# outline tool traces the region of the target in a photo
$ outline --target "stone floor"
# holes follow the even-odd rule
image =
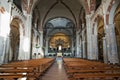
[[[62,59],[60,58],[56,58],[56,61],[51,67],[44,75],[45,76],[42,76],[41,80],[68,80],[67,75],[64,68],[62,61]]]

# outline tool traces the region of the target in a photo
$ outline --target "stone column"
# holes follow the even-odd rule
[[[43,31],[40,31],[40,46],[43,47]]]
[[[107,47],[106,44],[107,44],[106,41],[106,37],[103,37],[103,54],[104,62],[107,63],[108,61]]]
[[[93,43],[92,48],[93,48],[92,51],[93,49],[92,59],[97,60],[98,60],[98,46],[97,37],[94,33],[92,36],[92,45]]]
[[[31,23],[32,15],[31,14],[27,14],[26,12],[25,16],[26,15],[25,30],[25,36],[23,38],[23,45],[22,43],[23,48],[21,49],[23,49],[23,53],[19,53],[19,57],[18,57],[21,61],[21,59],[24,60],[29,60],[30,58],[31,52],[30,54],[31,49],[30,51],[31,47],[30,49],[31,45]]]
[[[27,15],[27,19],[26,24],[27,30],[28,34],[27,32],[28,42],[28,51],[25,59],[30,59],[30,53],[31,41],[31,21],[32,15]]]
[[[98,31],[97,22],[95,22],[95,25],[93,27],[93,31],[94,31],[92,35],[92,39],[93,49],[92,48],[93,52],[93,58],[94,60],[98,60]]]
[[[90,15],[86,15],[86,19],[87,27],[86,25],[87,31],[87,58],[89,59],[93,59],[92,56],[93,56],[92,53],[92,34],[91,36],[92,32],[91,27],[91,22]]]
[[[94,51],[95,49],[94,53],[96,54],[96,60],[98,60],[98,41],[97,37],[99,36],[95,35],[94,36],[94,43],[92,44],[95,44],[94,49],[95,47]]]
[[[71,46],[72,54],[71,53],[72,57],[76,56],[74,54],[74,48],[75,50],[74,45],[74,41],[72,37],[70,38],[72,38],[72,42]]]
[[[82,41],[82,50],[83,58],[87,58],[87,53],[85,51],[85,41]]]
[[[96,56],[96,58],[94,59],[98,60],[98,29],[97,24],[98,26],[97,21],[94,26],[94,44],[93,42],[94,45],[94,49],[93,47],[94,53]]]
[[[45,56],[48,56],[48,37],[46,37],[46,43],[45,52]]]
[[[114,24],[109,24],[108,26],[109,32],[110,46],[110,54],[109,58],[111,59],[109,59],[111,64],[112,62],[114,64],[115,63],[119,63],[118,55],[117,50],[117,46],[116,41],[115,32],[114,27],[115,29]]]
[[[104,62],[107,63],[112,63],[111,58],[111,45],[110,40],[111,38],[109,32],[110,34],[109,29],[109,27],[106,22],[106,12],[104,8],[103,11],[104,23],[105,37],[103,37],[103,57],[104,55],[103,59],[104,57]],[[105,7],[105,5],[102,6]]]
[[[80,41],[79,38],[79,31],[77,31],[76,34],[76,48],[77,46],[76,51],[76,57],[81,57],[81,55],[79,51],[80,51],[79,47],[80,49],[79,44],[80,46],[79,41]]]
[[[44,47],[43,44],[43,31],[40,31],[40,52],[42,56],[40,57],[44,57],[45,53],[45,52],[43,48]]]
[[[106,25],[106,30],[105,28],[106,36],[105,34],[106,40],[106,42],[107,46],[106,44],[107,48],[106,47],[107,50],[108,62],[110,62],[110,56],[111,52],[110,43],[110,37],[109,32],[108,25]]]

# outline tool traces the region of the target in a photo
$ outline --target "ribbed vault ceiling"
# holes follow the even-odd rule
[[[44,32],[44,36],[49,37],[50,37],[49,39],[50,43],[49,48],[50,46],[54,48],[58,46],[58,45],[62,45],[63,48],[67,48],[71,45],[70,44],[71,39],[70,39],[72,35],[75,35],[75,27],[78,27],[79,26],[79,22],[81,11],[81,10],[85,9],[85,4],[85,0],[37,0],[33,10],[34,12],[35,10],[34,14],[38,16],[39,18],[40,16],[40,25],[41,23],[40,27],[42,27]],[[68,22],[64,24],[66,25],[70,22],[75,25],[72,27],[63,26],[65,20],[65,18]],[[59,29],[54,29],[54,27],[56,27]],[[65,27],[65,29],[64,29],[60,27]],[[47,26],[45,25],[48,24]],[[34,16],[33,17],[34,19]]]
[[[81,5],[85,4],[84,3],[84,0],[51,0],[53,1],[47,0],[38,0],[37,3],[34,8],[35,9],[39,11],[39,13],[41,20],[42,25],[44,25],[48,19],[58,17],[65,17],[70,19],[75,23],[73,24],[77,24],[79,20],[78,20],[81,8],[85,7]]]

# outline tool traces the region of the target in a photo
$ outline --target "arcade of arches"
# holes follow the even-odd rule
[[[120,0],[52,0],[50,3],[50,0],[0,0],[0,64],[8,63],[12,61],[23,60],[27,60],[40,58],[47,57],[54,57],[58,56],[67,57],[74,57],[100,61],[106,63],[120,63]]]

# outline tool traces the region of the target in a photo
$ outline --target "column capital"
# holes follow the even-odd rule
[[[84,43],[87,42],[83,40],[82,42]]]
[[[114,23],[112,24],[108,24],[108,27],[110,25],[111,26],[116,25]]]
[[[105,37],[101,38],[104,40],[107,38]]]
[[[24,13],[25,18],[28,19],[32,18],[32,15],[27,13],[23,11]]]
[[[91,15],[86,15],[86,19],[91,17]]]
[[[43,31],[38,31],[42,34],[43,34]]]
[[[82,26],[86,25],[84,24],[86,23],[82,23]]]
[[[93,15],[89,14],[91,15],[86,15],[85,19],[86,17],[86,20],[91,20],[91,16]]]
[[[79,34],[80,32],[80,30],[76,31],[76,34]]]
[[[114,23],[112,24],[108,24],[108,27],[114,27],[115,24]]]

